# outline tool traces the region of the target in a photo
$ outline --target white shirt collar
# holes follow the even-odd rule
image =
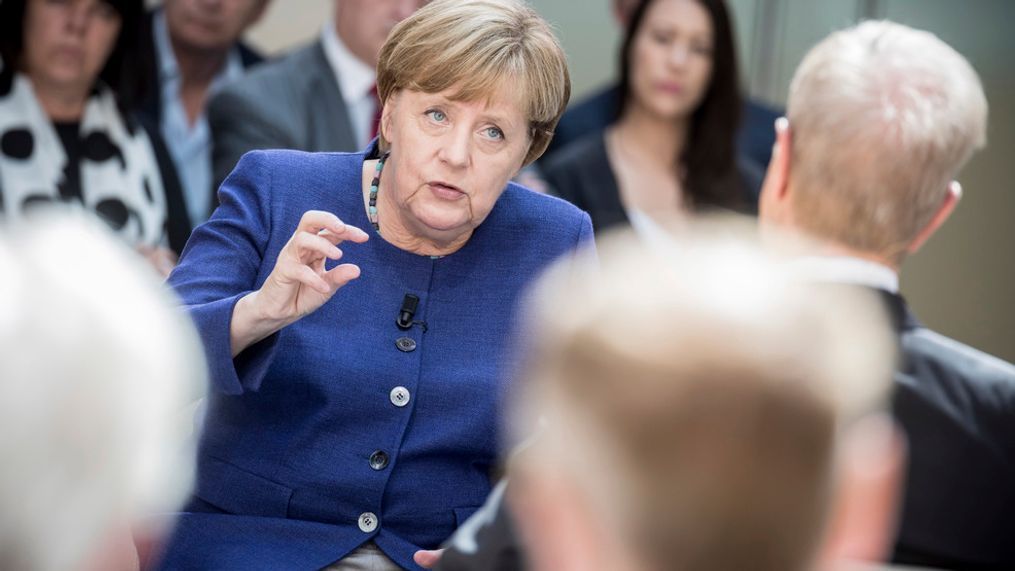
[[[897,272],[887,266],[871,261],[849,256],[808,256],[793,261],[790,265],[793,270],[799,272],[802,277],[812,281],[830,282],[864,286],[870,287],[887,291],[891,293],[899,293],[899,280]]]
[[[322,31],[322,43],[325,55],[334,73],[344,101],[351,105],[361,102],[365,97],[371,97],[370,92],[376,81],[376,70],[356,57],[342,41],[334,27],[334,23],[329,21],[325,25]]]

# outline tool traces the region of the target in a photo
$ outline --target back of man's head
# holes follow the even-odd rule
[[[951,181],[975,150],[985,145],[987,104],[978,75],[961,55],[932,34],[889,22],[871,21],[831,35],[808,52],[791,82],[787,110],[792,136],[790,179],[796,224],[811,235],[897,261],[942,207]]]
[[[98,568],[126,568],[108,549],[125,548],[124,557],[135,557],[129,531],[142,515],[176,510],[189,491],[193,476],[193,446],[183,408],[203,395],[205,377],[203,356],[194,328],[161,287],[156,276],[99,223],[76,218],[38,218],[29,226],[0,231],[0,463],[0,569],[36,571],[81,569],[105,560]]]
[[[536,297],[531,334],[535,351],[520,409],[523,425],[540,415],[546,424],[512,467],[520,523],[538,569],[800,570],[811,564],[824,534],[842,440],[860,418],[879,416],[891,376],[893,345],[880,308],[859,292],[820,290],[807,286],[739,240],[712,236],[683,239],[669,249],[625,241],[604,246],[598,268],[559,270],[543,283]]]

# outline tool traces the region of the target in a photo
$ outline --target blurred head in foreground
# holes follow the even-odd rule
[[[893,364],[893,342],[879,305],[861,292],[818,288],[802,283],[731,231],[695,226],[672,244],[647,244],[622,235],[604,242],[598,266],[559,267],[539,284],[530,307],[529,346],[534,348],[514,414],[516,427],[542,422],[537,438],[513,460],[511,501],[535,569],[699,570],[803,570],[848,557],[881,557],[891,537],[902,451],[884,408]]]
[[[794,228],[850,254],[898,269],[906,255],[915,252],[950,215],[962,193],[954,179],[974,152],[985,145],[988,106],[979,77],[964,57],[932,34],[887,21],[869,22],[832,34],[808,52],[791,81],[786,119],[777,124],[777,142],[759,201],[762,225]]]
[[[174,511],[189,492],[193,470],[193,453],[183,419],[183,406],[204,394],[204,361],[196,334],[148,268],[97,223],[69,216],[36,219],[30,226],[0,228],[0,420],[0,569],[37,570],[128,569],[138,564],[129,531],[145,513]]]

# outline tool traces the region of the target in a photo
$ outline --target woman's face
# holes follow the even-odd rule
[[[22,68],[38,88],[88,93],[102,69],[117,39],[121,25],[121,19],[117,11],[109,4],[101,0],[28,0],[25,14]]]
[[[652,114],[664,119],[677,119],[689,117],[701,102],[709,86],[712,74],[713,28],[709,12],[696,0],[655,0],[649,7],[633,41],[630,53],[631,84],[633,100]]]
[[[401,89],[385,103],[381,128],[386,139],[390,142],[391,154],[384,168],[385,179],[389,177],[390,186],[384,182],[384,192],[392,192],[403,217],[423,237],[440,241],[454,240],[477,227],[488,215],[510,179],[520,168],[530,145],[530,133],[521,98],[507,88],[500,89],[487,100],[464,102],[449,99],[456,89],[452,88],[436,94]]]

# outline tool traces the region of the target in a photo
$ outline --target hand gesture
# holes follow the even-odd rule
[[[259,290],[241,299],[235,307],[231,327],[232,350],[234,356],[248,346],[290,324],[319,308],[332,297],[337,290],[360,275],[360,268],[353,264],[341,264],[329,270],[324,269],[326,260],[338,260],[344,255],[338,245],[345,241],[364,243],[369,236],[361,229],[345,224],[331,213],[320,211],[308,211],[302,217],[294,234],[280,252],[271,273]]]

